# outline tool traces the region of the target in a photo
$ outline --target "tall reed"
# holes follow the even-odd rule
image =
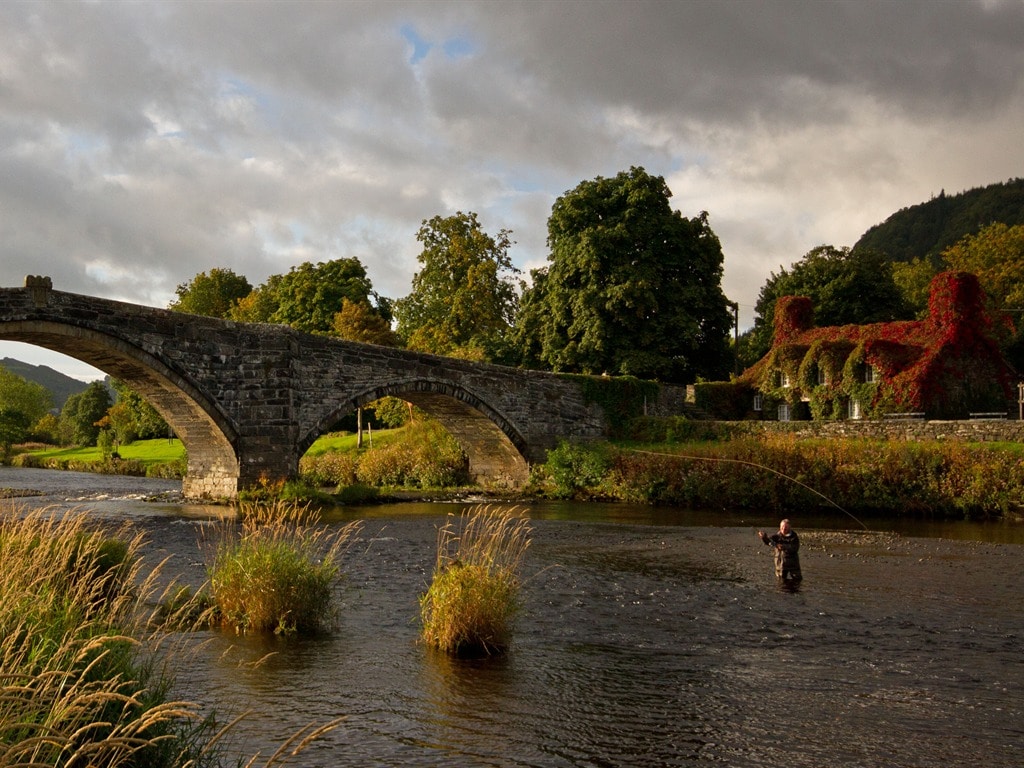
[[[423,639],[427,644],[452,655],[467,656],[503,654],[509,646],[514,618],[521,606],[519,570],[529,544],[530,526],[528,520],[517,515],[516,507],[505,511],[493,510],[488,506],[476,506],[457,519],[452,515],[438,532],[437,556],[431,584],[420,600]]]
[[[157,671],[148,652],[150,606],[160,568],[151,569],[143,579],[139,560],[142,536],[89,527],[85,514],[43,510],[28,513],[6,506],[0,509],[0,766],[178,766],[199,757],[188,753],[179,737],[199,727],[195,706],[166,699],[169,681]]]
[[[226,523],[215,545],[208,569],[211,597],[222,625],[238,632],[262,632],[311,634],[327,628],[334,619],[332,592],[340,573],[340,559],[361,527],[358,521],[334,528],[321,524],[317,512],[308,506],[282,502],[268,505],[244,504],[239,507],[240,524]]]

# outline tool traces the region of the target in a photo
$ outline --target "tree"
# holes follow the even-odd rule
[[[755,324],[750,333],[750,353],[758,360],[771,348],[775,306],[778,299],[785,296],[803,296],[811,299],[814,310],[815,325],[834,326],[848,324],[865,324],[913,318],[914,311],[893,279],[892,264],[883,253],[870,250],[853,251],[823,244],[811,250],[788,270],[782,268],[778,274],[773,272],[761,290],[756,306]]]
[[[342,301],[341,310],[335,314],[332,327],[332,335],[347,340],[392,347],[400,346],[400,339],[385,319],[368,301],[356,302],[345,297]]]
[[[179,284],[176,289],[177,299],[168,306],[171,310],[187,313],[228,319],[234,306],[252,292],[252,287],[245,277],[237,275],[230,269],[214,268],[209,273],[203,272],[198,274],[187,283]]]
[[[83,392],[70,396],[65,403],[61,413],[61,427],[62,435],[68,442],[79,445],[95,445],[100,429],[98,424],[105,416],[112,403],[109,391],[102,381],[93,381]]]
[[[28,380],[11,372],[5,366],[0,366],[0,403],[6,408],[23,413],[29,420],[33,424],[44,416],[53,407],[52,398],[48,390],[42,385]]]
[[[356,258],[344,258],[316,264],[306,262],[294,267],[276,283],[276,308],[269,318],[270,322],[285,324],[308,333],[329,333],[333,325],[334,317],[342,308],[344,298],[356,302],[368,302],[373,293],[372,285],[361,262]]]
[[[509,230],[501,229],[494,238],[482,230],[476,214],[459,212],[449,217],[437,216],[423,223],[417,235],[424,248],[418,257],[421,268],[413,277],[411,294],[395,303],[398,332],[409,348],[444,355],[491,360],[500,356],[499,347],[510,333],[518,302],[516,276],[518,272],[507,253],[512,243]]]
[[[236,302],[230,310],[229,318],[238,322],[263,323],[271,322],[271,318],[278,308],[277,290],[283,276],[273,275],[268,278],[266,283],[254,289],[246,296]]]
[[[27,438],[33,425],[45,416],[52,405],[52,399],[45,387],[15,374],[0,365],[0,449],[4,457],[8,457],[12,445],[22,442]]]
[[[117,401],[108,409],[107,414],[110,422],[109,426],[114,432],[119,444],[126,445],[138,439],[150,439],[167,436],[171,430],[161,415],[140,395],[124,382],[111,378],[110,385],[117,396]]]
[[[0,456],[5,462],[10,458],[12,446],[18,443],[24,442],[28,434],[31,422],[25,413],[4,405],[0,405]]]
[[[585,181],[556,200],[548,224],[549,265],[533,273],[533,285],[524,295],[515,338],[526,363],[539,363],[560,371],[636,376],[688,383],[698,376],[713,378],[724,375],[730,367],[728,336],[732,323],[728,302],[721,289],[723,257],[719,240],[711,229],[705,212],[690,220],[669,207],[670,192],[663,178],[649,175],[644,169],[635,167],[612,178]]]

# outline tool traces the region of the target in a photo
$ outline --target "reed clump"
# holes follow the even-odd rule
[[[194,736],[201,727],[193,705],[167,700],[169,680],[158,672],[153,660],[149,616],[159,567],[141,578],[140,559],[141,536],[90,528],[83,513],[53,513],[43,510],[24,514],[12,507],[0,508],[0,766],[180,766],[199,758]]]
[[[358,522],[334,528],[321,524],[318,513],[309,506],[279,501],[269,505],[246,504],[239,507],[240,523],[225,523],[213,550],[208,570],[210,597],[221,625],[240,633],[313,634],[329,627],[336,615],[333,605],[333,586],[341,575],[340,560],[359,530]]]
[[[509,648],[513,621],[520,608],[520,567],[530,540],[530,525],[527,519],[517,515],[516,507],[505,511],[492,510],[489,506],[477,506],[457,518],[452,515],[438,533],[437,557],[430,586],[420,600],[423,641],[429,645],[452,655],[473,656],[501,654]]]

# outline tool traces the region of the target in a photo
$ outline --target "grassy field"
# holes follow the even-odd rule
[[[166,463],[185,458],[185,448],[179,439],[161,439],[139,440],[129,445],[119,447],[118,452],[122,458],[140,461],[145,465]],[[351,452],[356,450],[357,438],[355,434],[345,433],[333,433],[320,437],[308,451],[308,455],[317,456],[332,452]],[[29,451],[34,455],[44,458],[54,457],[86,462],[103,460],[102,450],[95,446],[91,447],[51,448]],[[396,441],[401,433],[402,429],[376,430],[371,434],[364,432],[363,442],[364,448],[373,447],[383,447]]]
[[[135,460],[147,465],[165,463],[185,458],[185,450],[181,440],[161,438],[150,440],[140,440],[128,445],[119,447],[118,451],[122,458]],[[89,447],[63,448],[51,448],[29,451],[34,455],[44,458],[54,457],[87,462],[102,462],[103,454],[97,446]]]
[[[334,452],[352,452],[356,450],[357,436],[353,433],[331,433],[321,436],[309,449],[306,455],[313,457]],[[403,428],[397,429],[375,430],[371,433],[363,431],[363,448],[375,447],[380,448],[395,442],[402,433]]]

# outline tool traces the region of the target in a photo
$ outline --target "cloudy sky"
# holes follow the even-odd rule
[[[851,245],[870,227],[904,206],[1024,175],[1024,0],[905,0],[685,2],[513,2],[0,2],[0,286],[22,286],[25,274],[50,274],[56,289],[166,307],[176,286],[213,267],[231,268],[255,285],[302,262],[356,256],[365,264],[376,290],[395,299],[407,295],[417,263],[416,232],[424,218],[474,210],[486,231],[513,230],[512,259],[525,271],[545,263],[546,221],[554,199],[581,181],[640,166],[668,180],[673,206],[689,217],[706,210],[725,251],[724,291],[741,305],[741,326],[750,325],[757,293],[769,275],[820,244]],[[0,342],[0,355],[49,365],[90,380],[91,370],[32,347]]]

